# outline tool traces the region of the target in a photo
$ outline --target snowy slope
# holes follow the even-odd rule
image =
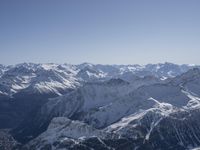
[[[175,145],[174,149],[186,147],[191,148],[196,147],[200,145],[200,131],[198,127],[200,123],[198,118],[200,106],[200,73],[199,66],[189,65],[177,65],[172,63],[140,65],[105,65],[85,63],[79,65],[61,64],[53,64],[55,63],[43,64],[24,63],[11,66],[6,66],[0,65],[0,83],[1,113],[0,120],[9,120],[13,118],[13,114],[17,114],[19,118],[15,117],[16,119],[21,121],[20,116],[26,113],[21,124],[13,132],[16,139],[21,138],[26,141],[32,139],[45,130],[48,125],[48,129],[37,138],[29,143],[27,146],[35,146],[42,150],[44,145],[51,145],[51,149],[60,149],[54,145],[56,141],[70,145],[70,142],[74,147],[82,145],[95,148],[90,145],[91,140],[95,140],[96,144],[108,149],[115,149],[117,146],[116,141],[126,145],[124,142],[133,144],[130,149],[137,145],[139,149],[162,149],[162,144],[170,143]],[[107,138],[106,135],[111,135],[115,134],[120,136]],[[16,105],[10,101],[5,101],[9,99],[16,100]],[[187,127],[188,121],[194,125],[189,128]],[[29,108],[32,104],[34,109],[29,112]],[[11,113],[10,108],[17,111]],[[167,131],[163,130],[166,126],[169,130]],[[5,96],[12,97],[6,99]],[[186,137],[188,133],[191,137]],[[11,114],[6,112],[8,109]],[[87,138],[79,139],[84,136]],[[96,139],[92,138],[97,135]],[[187,143],[185,139],[189,140]],[[158,142],[155,138],[158,138]]]
[[[82,120],[98,128],[103,128],[101,127],[107,126],[117,121],[121,118],[128,115],[135,113],[141,110],[145,110],[153,107],[157,103],[154,101],[150,101],[149,98],[155,99],[161,103],[164,103],[180,108],[192,105],[198,104],[197,96],[187,90],[188,86],[183,87],[183,84],[177,86],[177,82],[176,78],[175,78],[168,82],[164,83],[159,80],[158,82],[154,82],[154,78],[141,78],[132,83],[129,83],[123,80],[119,79],[113,79],[106,81],[102,82],[98,82],[88,83],[74,91],[66,95],[56,98],[51,99],[41,110],[42,116],[47,116],[54,114],[56,114],[52,116],[60,116],[73,117],[77,119]],[[190,81],[184,85],[189,85],[194,88],[193,84],[195,85],[197,84]],[[200,87],[195,87],[196,91],[200,90]],[[193,78],[193,74],[191,72],[191,78]],[[185,76],[185,74],[182,75]]]
[[[112,86],[105,84],[96,84],[92,83],[94,84],[89,84],[70,94],[63,98],[57,98],[47,103],[46,107],[50,107],[54,106],[53,103],[56,103],[56,107],[50,108],[55,111],[60,111],[56,113],[62,115],[69,117],[75,116],[80,113],[79,118],[80,119],[98,128],[101,128],[110,124],[114,123],[122,117],[136,112],[141,109],[145,109],[152,108],[155,103],[156,102],[147,100],[151,97],[159,100],[159,101],[171,104],[174,106],[179,107],[186,106],[189,100],[189,99],[182,91],[181,87],[175,87],[167,84],[157,84],[142,86],[136,89],[130,84],[126,85],[120,85],[122,84]],[[71,107],[75,109],[71,110]]]
[[[12,95],[18,92],[22,91],[32,93],[36,92],[41,93],[54,93],[58,95],[61,95],[60,91],[61,92],[66,89],[70,88],[74,88],[79,85],[79,83],[75,77],[76,72],[73,68],[73,66],[66,65],[46,64],[39,64],[26,63],[22,64],[19,64],[15,66],[11,67],[3,73],[0,79],[0,92],[3,94],[8,95]]]
[[[60,145],[61,145],[67,142],[70,138],[72,141],[79,140],[91,137],[105,138],[108,137],[114,137],[114,135],[113,135],[108,132],[96,129],[88,125],[78,121],[73,121],[67,118],[63,117],[57,117],[52,120],[47,130],[48,131],[46,131],[38,137],[26,145],[25,147],[29,147],[30,145],[36,149],[43,149],[41,148],[45,146],[43,145],[50,145],[51,147],[51,149],[57,149],[59,144]]]
[[[19,64],[11,66],[0,65],[0,95],[12,95],[21,91],[29,92],[33,91],[37,93],[53,93],[58,95],[62,95],[63,91],[69,88],[73,89],[80,85],[84,82],[91,82],[99,80],[107,80],[113,78],[120,78],[125,80],[129,82],[134,82],[138,77],[143,77],[148,76],[152,78],[156,81],[156,77],[160,79],[164,79],[176,76],[181,74],[185,72],[190,69],[199,66],[183,65],[178,65],[169,63],[161,64],[150,64],[142,66],[138,65],[99,65],[101,64],[96,65],[88,63],[84,63],[79,65],[59,64],[52,64],[54,63],[45,64],[23,63],[24,64]]]
[[[193,69],[176,77],[163,82],[152,77],[147,77],[143,78],[139,77],[135,78],[132,83],[121,79],[114,79],[88,83],[74,91],[66,95],[52,99],[41,109],[42,115],[47,117],[53,114],[58,117],[58,116],[67,117],[71,119],[80,120],[75,123],[85,124],[99,131],[111,134],[116,134],[118,138],[125,138],[130,139],[137,143],[138,149],[161,149],[170,146],[174,149],[189,149],[200,145],[200,130],[198,126],[200,123],[199,117],[200,113],[200,99],[199,95],[200,88],[199,84],[200,76],[200,69]],[[50,139],[43,140],[47,137],[51,137],[51,135],[59,135],[62,133],[67,133],[63,136],[68,138],[66,140],[75,139],[73,146],[77,142],[78,146],[80,144],[77,138],[85,135],[86,137],[94,134],[93,131],[89,133],[76,132],[76,129],[71,129],[69,133],[68,130],[71,126],[66,123],[59,122],[59,126],[65,126],[64,131],[52,130],[49,129],[40,136],[39,135],[40,141],[51,141]],[[110,138],[99,136],[95,135],[102,140],[107,140]],[[53,141],[57,140],[61,141],[57,136]],[[37,143],[38,139],[31,141]],[[150,84],[143,84],[144,81]],[[55,125],[50,125],[50,127]],[[115,140],[116,137],[112,139]]]
[[[134,122],[139,119],[143,118],[146,114],[150,112],[155,112],[153,113],[158,114],[164,117],[169,116],[170,113],[172,113],[180,111],[186,111],[195,110],[200,108],[200,98],[197,96],[200,94],[199,89],[200,91],[200,86],[195,86],[197,85],[199,80],[200,80],[200,70],[198,69],[193,69],[173,79],[167,84],[160,85],[158,84],[142,87],[134,91],[134,92],[138,93],[138,92],[142,93],[148,97],[150,98],[148,100],[155,102],[154,106],[151,108],[146,110],[140,111],[135,112],[137,113],[131,114],[130,116],[120,119],[122,120],[116,123],[117,124],[113,124],[109,127],[111,131],[114,128],[118,129],[117,130],[122,127],[127,129],[126,127],[130,122]],[[196,93],[194,93],[194,88],[196,91]]]

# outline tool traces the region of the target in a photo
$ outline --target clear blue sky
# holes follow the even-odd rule
[[[76,64],[86,62],[108,64],[133,64],[137,63],[141,64],[163,62],[167,61],[177,63],[191,63],[200,64],[200,0],[0,0],[0,63],[7,64],[14,64],[24,62],[32,62],[41,63],[45,62],[66,63]]]

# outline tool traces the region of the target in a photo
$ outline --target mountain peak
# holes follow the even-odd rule
[[[106,83],[110,85],[125,85],[129,84],[129,82],[122,80],[124,79],[117,78],[113,78],[109,80],[106,82]]]

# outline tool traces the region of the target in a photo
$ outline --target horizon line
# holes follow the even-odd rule
[[[127,63],[122,64],[110,63],[111,64],[105,63],[106,64],[102,63],[95,63],[89,62],[75,63],[71,63],[63,62],[65,63],[49,62],[21,62],[13,64],[7,64],[7,65],[3,63],[0,63],[0,65],[7,66],[13,66],[25,64],[34,64],[38,65],[43,64],[49,64],[64,65],[74,65],[74,66],[86,64],[97,65],[113,66],[122,66],[120,65],[124,66],[122,65],[126,66],[133,65],[145,66],[150,65],[167,64],[180,65],[178,66],[184,65],[195,66],[199,66],[199,64],[189,63],[177,63],[166,61],[162,62],[154,63],[150,63],[152,62],[143,64],[137,63],[133,63],[125,64]]]

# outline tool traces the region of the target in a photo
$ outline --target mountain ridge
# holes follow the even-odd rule
[[[7,92],[7,95],[0,97],[0,121],[4,123],[1,128],[9,127],[11,129],[9,133],[19,142],[23,145],[19,148],[31,148],[41,150],[45,148],[54,149],[76,149],[76,147],[89,148],[97,149],[99,145],[103,149],[119,149],[117,142],[122,144],[129,150],[136,148],[140,150],[147,149],[183,149],[188,149],[200,146],[200,130],[198,126],[200,122],[198,118],[200,107],[200,70],[198,66],[193,66],[187,65],[181,66],[169,63],[161,64],[150,64],[143,68],[136,65],[109,66],[88,64],[86,63],[79,66],[71,65],[61,65],[53,64],[25,64],[12,67],[5,71],[0,78],[0,92]],[[102,133],[110,136],[101,136],[97,133]],[[92,140],[94,145],[91,145]]]

